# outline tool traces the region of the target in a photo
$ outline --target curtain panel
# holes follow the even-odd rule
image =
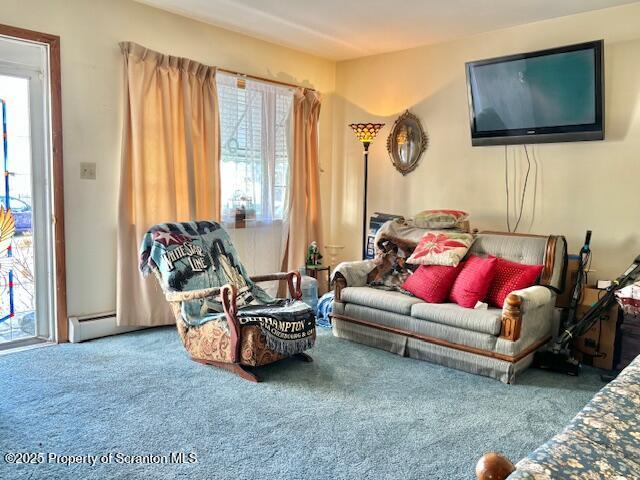
[[[124,57],[125,77],[124,115],[118,216],[117,251],[117,320],[119,325],[162,325],[176,322],[162,293],[153,278],[143,279],[138,271],[138,247],[143,235],[149,227],[157,223],[196,220],[216,220],[220,219],[219,137],[219,118],[216,85],[216,69],[190,60],[161,54],[130,42],[119,44]]]
[[[321,249],[323,248],[320,199],[320,173],[319,162],[318,125],[321,102],[320,94],[314,91],[300,88],[295,92],[293,107],[293,139],[292,158],[290,168],[290,185],[288,202],[288,212],[285,216],[284,227],[284,249],[282,261],[282,271],[288,271],[297,269],[305,265],[308,244],[315,240]]]

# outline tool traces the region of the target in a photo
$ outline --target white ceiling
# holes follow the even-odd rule
[[[441,42],[455,38],[526,23],[634,2],[635,0],[135,0],[163,9],[228,29],[331,59],[341,60]]]

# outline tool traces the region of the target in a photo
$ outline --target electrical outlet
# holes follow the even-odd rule
[[[84,162],[80,164],[80,179],[96,180],[96,163],[90,163]]]

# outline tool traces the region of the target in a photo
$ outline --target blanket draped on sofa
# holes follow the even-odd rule
[[[412,220],[400,218],[384,223],[377,233],[374,241],[375,251],[375,259],[366,261],[344,262],[337,266],[333,273],[333,279],[338,274],[344,277],[348,285],[368,285],[372,287],[387,290],[397,290],[402,291],[401,286],[417,265],[410,265],[406,263],[407,258],[411,255],[425,233],[433,230],[416,227]],[[457,228],[449,231],[459,231]]]
[[[252,281],[239,259],[226,231],[217,222],[199,222],[167,223],[154,226],[144,235],[140,249],[140,270],[145,276],[152,272],[157,276],[165,292],[181,292],[215,288],[230,284],[237,289],[238,322],[242,325],[258,325],[265,336],[268,347],[279,353],[290,355],[302,352],[313,346],[315,319],[313,310],[301,301],[289,299],[275,299]],[[218,296],[201,299],[182,301],[182,319],[188,327],[197,327],[211,321],[225,319],[221,300]]]

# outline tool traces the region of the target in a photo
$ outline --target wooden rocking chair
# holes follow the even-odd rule
[[[140,270],[145,275],[153,271],[174,313],[178,331],[187,352],[194,361],[228,370],[247,380],[258,382],[257,376],[245,368],[269,364],[287,357],[282,351],[301,352],[314,344],[316,334],[310,307],[301,304],[301,278],[298,272],[280,273],[249,277],[237,254],[226,231],[217,222],[202,221],[198,222],[167,223],[151,227],[142,240],[140,252]],[[269,281],[286,281],[292,302],[277,302],[255,284]],[[300,322],[304,325],[301,336],[293,338],[268,322],[277,318],[277,324],[283,324],[288,328]],[[312,358],[303,353],[295,353],[297,357],[307,362]],[[274,350],[276,344],[279,351]]]
[[[259,376],[245,368],[266,365],[287,357],[270,349],[266,344],[266,339],[258,326],[241,326],[236,315],[238,310],[236,301],[237,289],[231,285],[226,285],[221,288],[212,288],[181,292],[168,292],[164,295],[171,306],[176,318],[177,328],[185,348],[193,361],[227,370],[248,381],[259,382]],[[217,322],[208,322],[199,327],[189,327],[182,321],[182,301],[207,298],[216,298],[221,294],[228,332]],[[268,275],[252,276],[251,280],[256,283],[287,280],[290,297],[297,300],[302,298],[300,273],[294,271],[287,273],[282,272]],[[304,362],[312,362],[312,359],[306,352],[293,355]]]

